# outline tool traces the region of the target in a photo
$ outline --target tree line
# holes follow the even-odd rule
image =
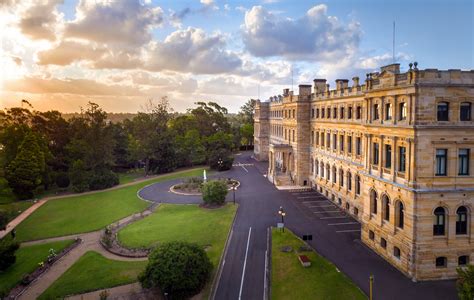
[[[138,112],[133,118],[117,122],[110,121],[106,112],[98,104],[90,103],[77,115],[66,120],[59,111],[39,112],[30,107],[16,107],[0,110],[0,181],[6,181],[8,186],[18,199],[29,199],[52,188],[69,188],[75,192],[104,189],[119,184],[117,173],[141,167],[145,175],[169,172],[177,168],[205,164],[219,170],[229,169],[233,163],[232,151],[244,146],[251,146],[253,141],[253,113],[254,101],[250,100],[242,106],[238,114],[232,115],[223,107],[214,102],[198,102],[185,113],[173,113],[166,98],[155,101],[149,101],[143,112]]]

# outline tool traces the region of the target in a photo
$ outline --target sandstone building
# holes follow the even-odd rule
[[[472,112],[474,103],[474,71],[425,69],[419,70],[416,63],[405,73],[400,73],[399,63],[382,67],[380,72],[369,74],[362,84],[356,76],[351,83],[344,79],[336,80],[336,89],[331,90],[324,79],[314,79],[314,85],[299,85],[299,96],[285,88],[283,95],[272,97],[266,102],[258,101],[255,110],[255,155],[257,159],[269,161],[268,178],[277,185],[311,186],[329,198],[361,222],[361,239],[368,246],[413,280],[447,279],[456,277],[456,268],[474,261],[474,117]]]

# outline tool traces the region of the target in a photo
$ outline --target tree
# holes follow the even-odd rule
[[[241,105],[239,115],[242,119],[243,124],[244,123],[248,123],[253,124],[254,111],[256,103],[256,100],[252,99],[249,99],[242,107]]]
[[[469,264],[465,267],[457,269],[458,276],[457,283],[457,287],[459,299],[464,300],[470,300],[474,299],[474,266]]]
[[[5,270],[10,266],[14,264],[16,260],[15,252],[19,249],[19,244],[16,242],[7,237],[0,240],[0,271],[4,271]]]
[[[89,189],[89,173],[85,168],[84,164],[82,160],[76,160],[72,165],[71,167],[69,176],[73,191],[76,192],[80,193],[85,191]]]
[[[5,230],[8,223],[8,217],[6,212],[4,212],[0,211],[0,231]]]
[[[186,132],[184,136],[177,136],[175,144],[176,148],[177,156],[180,161],[182,166],[191,166],[204,163],[206,160],[206,152],[200,137],[197,129],[191,129]]]
[[[26,136],[20,146],[18,154],[15,158],[7,167],[5,176],[14,193],[18,198],[23,199],[33,198],[34,190],[41,184],[45,168],[45,159],[44,154],[39,146],[38,139],[33,132],[29,132]]]
[[[210,152],[209,153],[209,157],[208,162],[211,169],[214,169],[219,171],[223,171],[231,169],[233,164],[234,159],[232,155],[232,152],[224,148],[219,148],[221,149],[214,150]]]
[[[254,128],[253,123],[245,123],[247,124],[243,124],[240,128],[240,133],[242,140],[242,144],[248,146],[253,145],[253,141],[254,135],[253,137],[254,132]]]
[[[160,244],[149,256],[148,264],[144,272],[139,277],[139,281],[144,288],[148,288],[159,287],[163,293],[168,293],[171,299],[187,299],[197,294],[202,290],[209,278],[212,270],[212,265],[204,250],[199,246],[195,244],[184,242],[172,242]]]
[[[203,200],[206,204],[213,205],[220,205],[224,204],[226,196],[228,192],[228,188],[226,182],[222,180],[212,180],[203,184],[202,189],[201,187],[202,192]]]

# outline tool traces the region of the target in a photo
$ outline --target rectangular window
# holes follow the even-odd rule
[[[334,107],[333,110],[333,118],[336,119],[337,119],[337,107]]]
[[[347,176],[347,188],[350,192],[352,189],[352,177],[351,173],[348,173]]]
[[[296,114],[294,108],[293,111],[293,118],[296,118]]]
[[[352,152],[352,136],[348,136],[347,139],[347,151],[350,155]]]
[[[344,119],[345,117],[345,109],[346,108],[342,107],[340,109],[340,119]]]
[[[319,113],[320,111],[318,107],[316,110],[316,118],[319,118]]]
[[[284,139],[287,140],[287,130],[285,127],[284,132]]]
[[[315,139],[316,141],[315,142],[318,147],[319,145],[319,132],[316,132]]]
[[[387,103],[385,106],[385,120],[391,120],[392,118],[392,107],[391,103]]]
[[[321,146],[324,147],[325,145],[325,140],[324,133],[325,132],[321,133]]]
[[[357,156],[361,155],[361,137],[356,137],[356,155],[359,155]]]
[[[324,118],[325,116],[325,110],[323,107],[321,110],[321,118]]]
[[[461,175],[469,175],[469,161],[470,149],[459,149],[458,159],[459,161],[459,170],[458,174]]]
[[[437,120],[440,121],[448,121],[449,119],[449,104],[446,102],[439,102],[437,106]]]
[[[392,152],[392,148],[391,145],[385,145],[385,168],[390,169],[392,164],[391,157]]]
[[[314,131],[311,131],[311,143],[310,141],[311,145],[314,145]]]
[[[355,191],[356,195],[360,195],[361,190],[360,179],[359,175],[356,175],[355,180]]]
[[[336,150],[337,148],[337,134],[333,134],[333,150]]]
[[[295,130],[293,130],[293,142],[295,142]]]
[[[331,137],[330,133],[327,133],[326,136],[326,144],[327,148],[330,148],[331,144]]]
[[[439,176],[445,176],[447,173],[447,149],[436,149],[436,175]]]
[[[373,120],[378,120],[379,118],[379,106],[378,104],[374,104],[373,107]]]
[[[327,117],[328,119],[331,118],[331,111],[329,107],[327,109]]]
[[[405,172],[406,170],[406,148],[404,147],[399,147],[399,166],[398,170],[401,172]]]
[[[342,134],[339,139],[339,143],[340,151],[343,152],[344,150],[344,137]]]
[[[379,143],[373,143],[373,156],[372,154],[373,159],[372,163],[375,165],[378,165],[379,163]]]
[[[313,107],[311,110],[311,118],[314,118],[315,116],[315,111]]]
[[[348,119],[352,119],[353,109],[352,105],[351,107],[350,105],[348,108]]]
[[[356,111],[356,119],[359,120],[361,119],[362,115],[362,108],[361,106],[357,106]]]
[[[460,121],[470,121],[471,119],[471,103],[467,102],[463,102],[460,106]]]
[[[406,102],[402,102],[400,103],[399,104],[399,120],[406,120],[407,116],[407,109]]]

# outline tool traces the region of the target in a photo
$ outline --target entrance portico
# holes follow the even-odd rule
[[[277,185],[294,185],[294,180],[293,178],[295,162],[294,157],[292,146],[285,144],[270,144],[269,151],[269,158],[268,179],[272,182]]]

